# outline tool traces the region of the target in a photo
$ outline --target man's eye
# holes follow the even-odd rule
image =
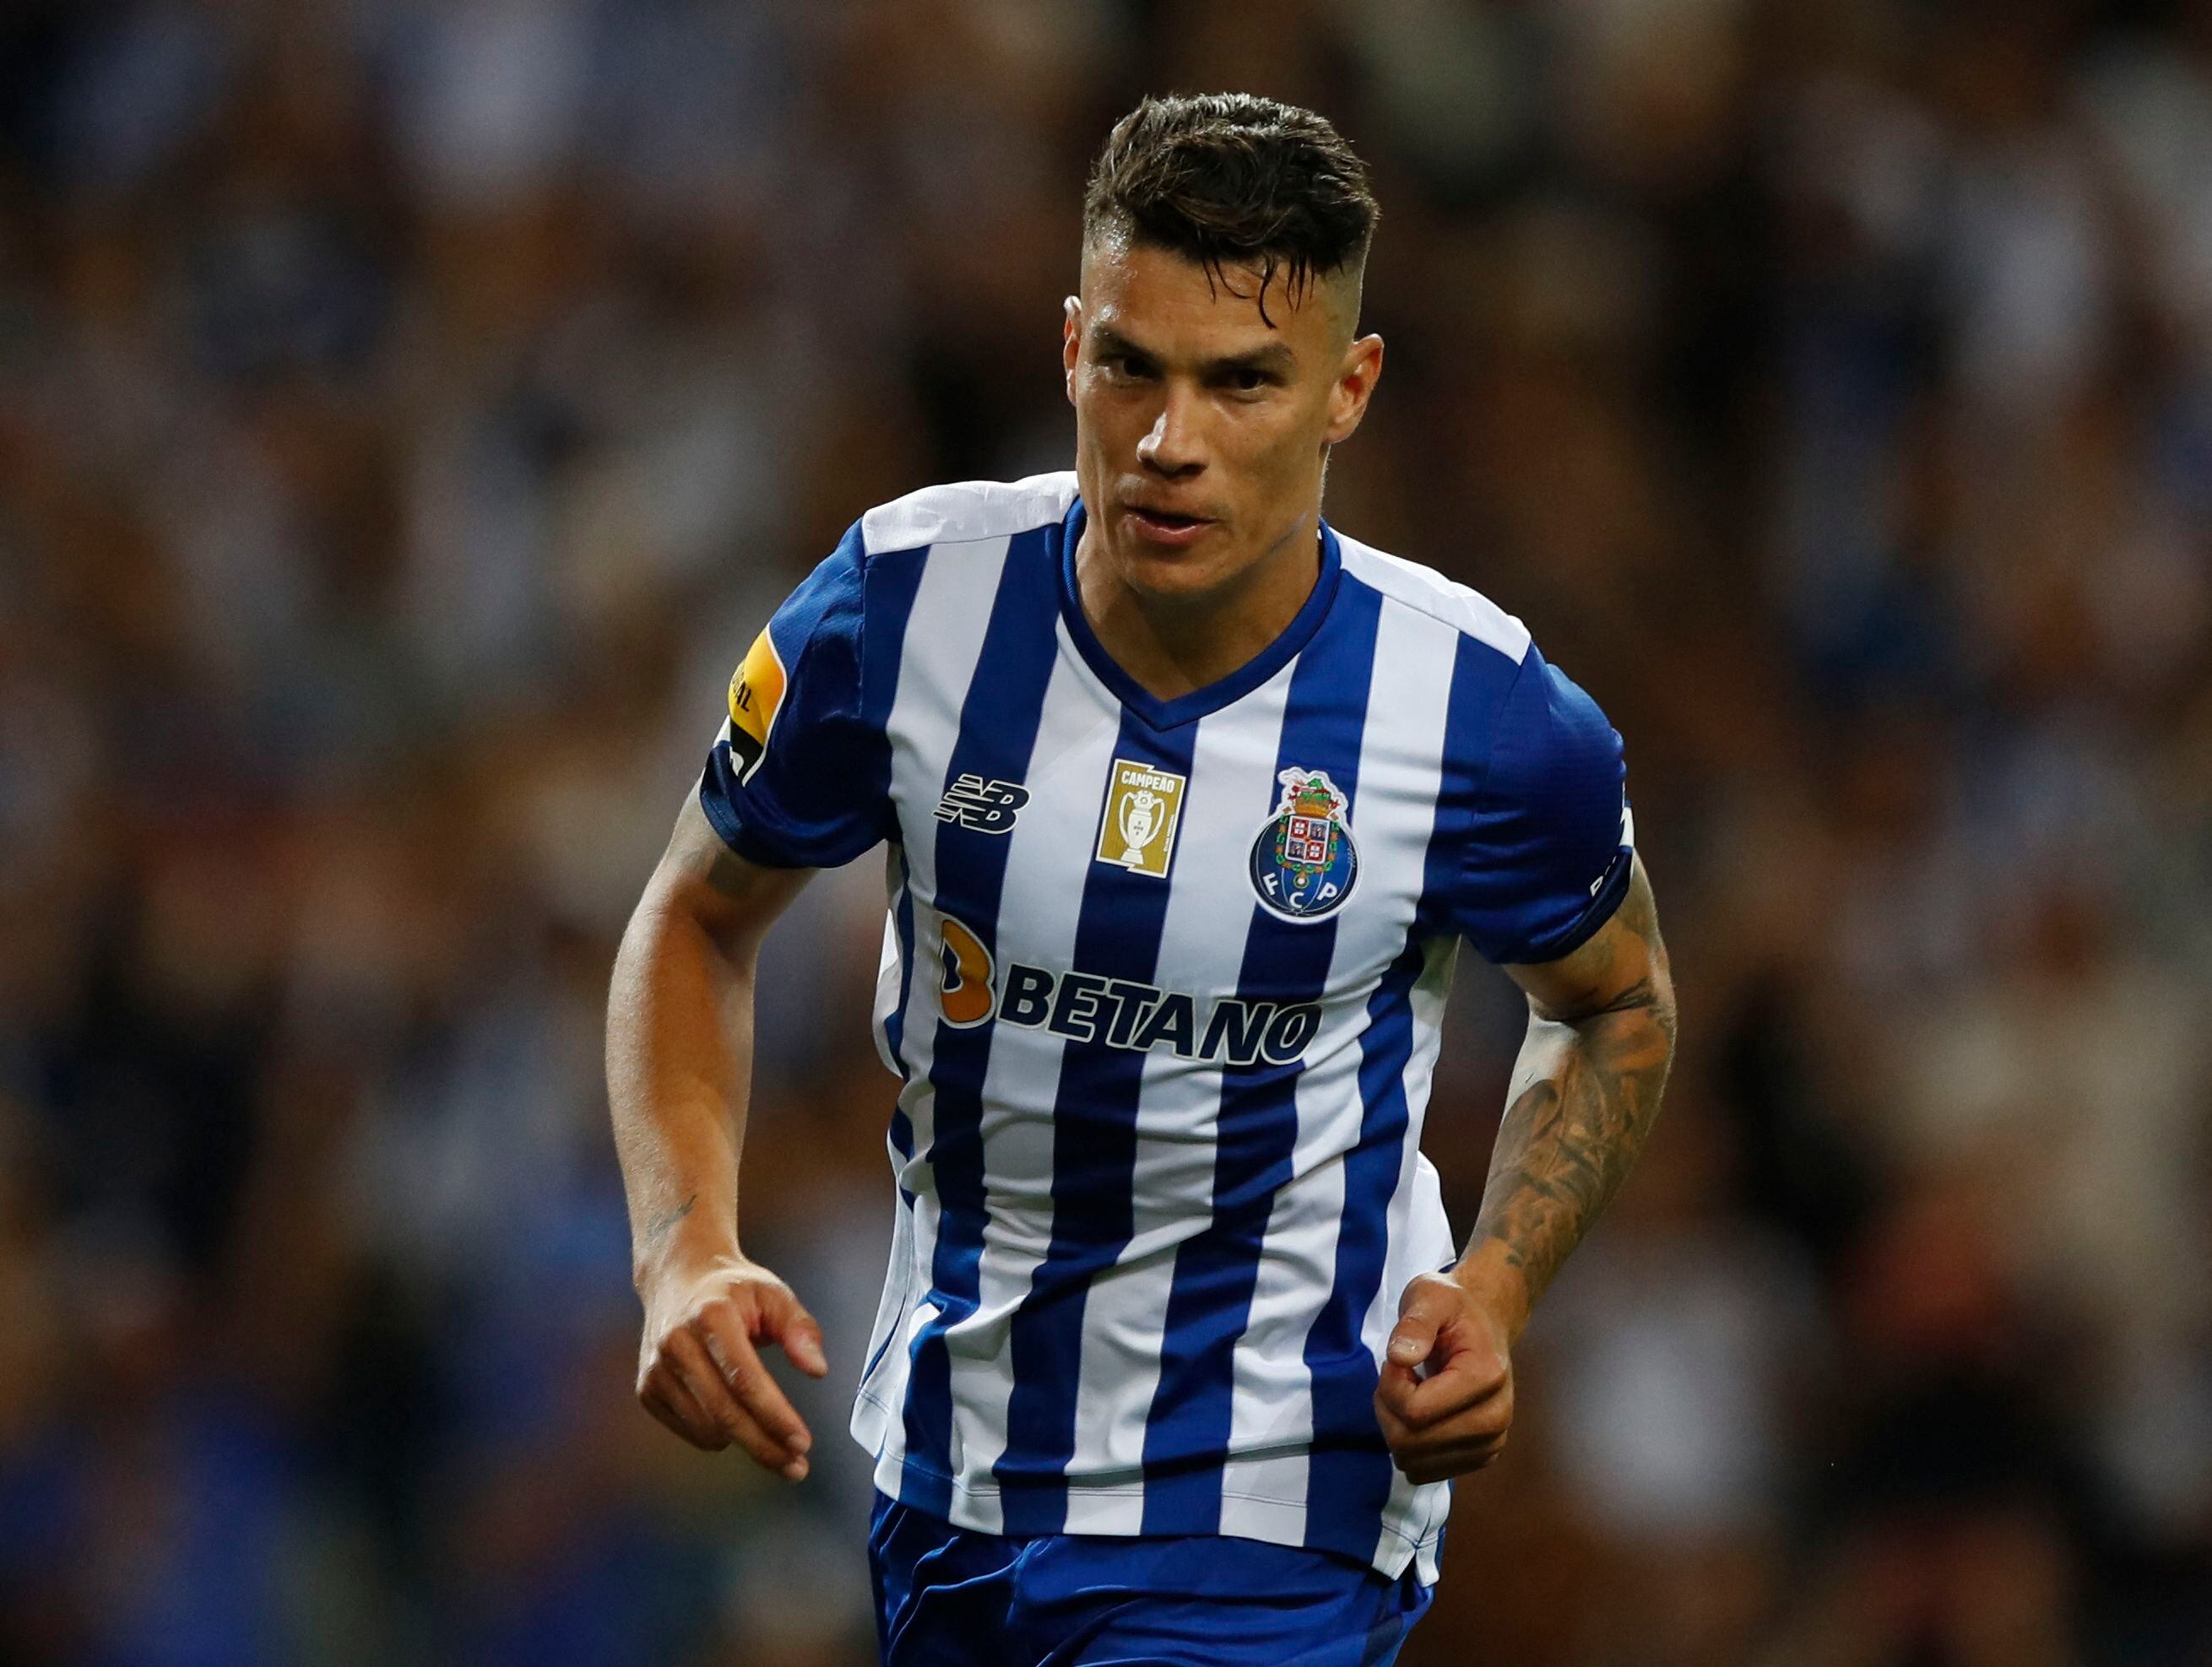
[[[1273,379],[1265,373],[1249,367],[1234,370],[1230,376],[1230,385],[1233,390],[1242,392],[1253,392],[1270,385]]]

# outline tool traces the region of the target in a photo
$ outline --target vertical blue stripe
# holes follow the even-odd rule
[[[929,1077],[934,1106],[934,1132],[928,1157],[941,1215],[933,1262],[931,1300],[939,1311],[915,1340],[904,1420],[907,1454],[902,1501],[943,1517],[950,1512],[952,1404],[945,1331],[975,1310],[987,1209],[981,1130],[982,1093],[994,1025],[966,1029],[939,1025]],[[946,787],[962,773],[1019,782],[1027,776],[1057,651],[1059,524],[1019,535],[1012,541],[944,779]],[[933,805],[915,812],[932,818],[936,842],[938,910],[967,925],[994,958],[1010,841],[976,836],[951,823],[934,823]],[[931,977],[935,968],[915,967],[912,977]]]
[[[1434,936],[1457,930],[1462,864],[1480,828],[1480,796],[1486,785],[1507,696],[1512,692],[1522,666],[1474,637],[1462,635],[1458,643],[1449,695],[1442,769],[1433,832],[1416,923],[1416,935]]]
[[[898,685],[907,632],[928,554],[927,547],[879,554],[866,558],[862,654],[862,712],[871,731],[886,737],[880,756],[878,791],[886,807],[884,836],[898,847],[902,886],[897,917],[905,979],[896,1007],[885,1023],[885,1041],[903,1079],[908,1074],[902,1050],[905,1014],[915,972],[911,882],[904,847],[905,834],[890,794],[892,761],[888,730]],[[907,1120],[902,1112],[894,1112],[894,1130]],[[901,1150],[911,1153],[910,1131]]]
[[[927,547],[864,555],[864,601],[861,632],[861,714],[869,731],[887,739],[873,765],[876,779],[872,785],[887,807],[882,837],[896,843],[903,838],[890,795],[892,763],[887,732],[898,685],[908,628],[928,555]],[[848,536],[860,538],[858,523]]]
[[[1146,1056],[1136,1051],[1067,1041],[1054,1112],[1053,1237],[1012,1324],[1010,1350],[1013,1384],[1007,1415],[1007,1446],[995,1465],[1007,1535],[1048,1534],[1065,1531],[1067,1465],[1073,1452],[1083,1323],[1091,1280],[1114,1264],[1133,1234],[1137,1121]],[[1154,981],[1175,869],[1166,882],[1094,859],[1088,866],[1072,961],[1084,973],[1149,985]],[[1125,709],[1114,757],[1189,777],[1198,726],[1187,724],[1162,734]],[[1203,853],[1177,852],[1173,860],[1184,865]]]
[[[1160,1378],[1145,1433],[1145,1533],[1217,1533],[1220,1518],[1223,1460],[1231,1433],[1234,1344],[1245,1328],[1273,1196],[1290,1177],[1297,1127],[1296,1089],[1304,1065],[1224,1066],[1211,1224],[1179,1249],[1169,1302]],[[1382,597],[1366,585],[1344,585],[1328,621],[1300,656],[1292,679],[1275,768],[1323,770],[1352,802],[1350,821],[1357,829],[1358,781]],[[1337,934],[1334,918],[1307,924],[1281,919],[1255,901],[1239,982],[1239,997],[1291,1003],[1318,1002],[1324,991]],[[1253,806],[1255,830],[1274,809],[1279,785],[1270,780],[1268,803]]]
[[[1376,1553],[1395,1472],[1372,1409],[1379,1368],[1360,1336],[1364,1321],[1379,1291],[1388,1259],[1389,1210],[1401,1175],[1410,1117],[1403,1082],[1415,1040],[1411,996],[1423,967],[1422,931],[1389,970],[1370,1001],[1359,1080],[1364,1112],[1360,1139],[1347,1159],[1333,1288],[1308,1337],[1304,1357],[1311,1375],[1314,1433],[1308,1488],[1307,1546],[1366,1561]],[[1475,800],[1499,706],[1513,681],[1514,665],[1474,639],[1461,639],[1449,697],[1437,809],[1425,859],[1421,918],[1440,930],[1475,819]]]

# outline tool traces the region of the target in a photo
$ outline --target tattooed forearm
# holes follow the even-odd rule
[[[697,1202],[697,1194],[694,1192],[679,1204],[657,1213],[645,1223],[638,1238],[641,1247],[655,1245],[692,1212]]]
[[[1671,1056],[1674,1023],[1671,1009],[1649,1003],[1602,1013],[1574,1025],[1534,1019],[1514,1080],[1511,1104],[1499,1131],[1474,1239],[1499,1244],[1509,1265],[1521,1270],[1532,1304],[1619,1190],[1636,1161],[1660,1100]]]
[[[1676,1021],[1671,976],[1649,887],[1639,862],[1620,913],[1598,938],[1567,961],[1516,973],[1530,993],[1531,1022],[1516,1067],[1468,1258],[1501,1264],[1519,1282],[1521,1320],[1616,1194],[1635,1163],[1657,1111],[1674,1051]]]

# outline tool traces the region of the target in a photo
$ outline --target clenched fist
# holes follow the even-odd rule
[[[1507,1325],[1488,1305],[1446,1275],[1422,1274],[1409,1283],[1401,1300],[1401,1318],[1391,1336],[1375,1400],[1377,1417],[1397,1468],[1416,1484],[1441,1481],[1482,1468],[1503,1452],[1514,1413],[1514,1385]]]
[[[773,1341],[804,1371],[818,1379],[828,1372],[819,1326],[783,1282],[768,1270],[740,1256],[724,1256],[702,1269],[671,1273],[648,1290],[636,1395],[645,1408],[672,1431],[703,1450],[719,1451],[736,1441],[762,1466],[797,1482],[807,1475],[811,1435],[767,1368],[758,1345]]]

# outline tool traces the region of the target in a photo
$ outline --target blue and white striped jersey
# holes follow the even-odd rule
[[[1619,738],[1586,694],[1543,661],[1522,624],[1469,589],[1324,529],[1322,577],[1303,610],[1267,652],[1219,683],[1171,701],[1152,698],[1103,652],[1076,602],[1073,561],[1085,515],[1072,473],[930,488],[869,512],[777,614],[732,683],[732,712],[700,787],[708,819],[739,855],[776,866],[838,865],[888,841],[889,923],[877,1018],[881,1050],[904,1082],[888,1139],[901,1201],[885,1290],[852,1424],[885,1494],[983,1532],[1232,1535],[1322,1549],[1431,1581],[1449,1488],[1413,1486],[1392,1467],[1370,1403],[1402,1288],[1454,1254],[1436,1175],[1417,1149],[1459,938],[1496,962],[1552,960],[1595,932],[1626,890],[1632,835]]]

